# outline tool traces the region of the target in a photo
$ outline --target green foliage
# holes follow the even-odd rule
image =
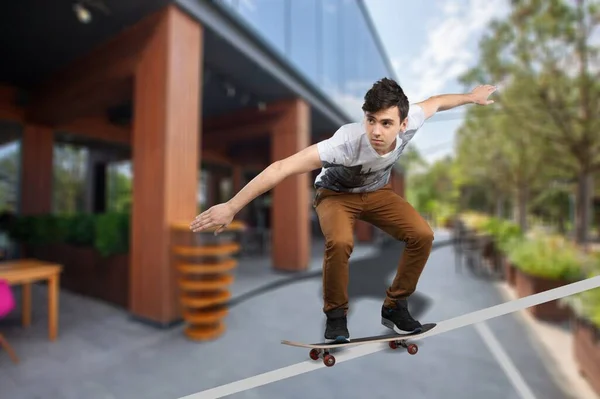
[[[563,279],[570,281],[580,279],[600,258],[595,259],[582,252],[576,245],[559,236],[547,234],[541,231],[533,230],[526,236],[518,225],[510,221],[488,216],[484,214],[475,212],[468,212],[460,215],[460,218],[467,227],[479,233],[489,234],[494,240],[498,248],[505,253],[510,262],[527,274],[539,277],[553,279]]]
[[[55,243],[64,241],[68,233],[68,224],[62,219],[53,215],[44,215],[14,217],[8,224],[7,229],[10,238],[16,241],[28,244],[39,245]]]
[[[17,191],[19,178],[20,152],[20,147],[14,143],[12,144],[4,144],[3,147],[4,152],[0,157],[0,213],[7,212],[15,212],[18,201],[18,195]]]
[[[94,224],[95,226],[95,216],[91,214],[68,214],[70,215],[60,216],[59,218],[67,229],[66,233],[65,242],[72,245],[81,246],[88,246],[93,245],[95,237]]]
[[[109,213],[100,215],[96,218],[95,229],[95,236],[94,247],[104,256],[108,256],[115,254],[126,253],[129,248],[129,214],[125,213]]]
[[[525,273],[542,278],[555,279],[561,279],[569,281],[573,281],[580,278],[584,269],[587,265],[588,260],[584,254],[574,245],[559,237],[539,235],[521,240],[512,240],[506,251],[507,257],[514,265]]]
[[[88,151],[86,148],[68,144],[58,144],[54,146],[53,163],[53,207],[54,211],[62,214],[74,214],[84,207],[86,178],[86,163],[88,159]]]
[[[458,191],[457,193],[451,172],[453,162],[453,158],[445,158],[435,162],[426,168],[418,172],[411,173],[407,178],[407,199],[419,212],[432,214],[439,218],[446,218],[456,213],[457,207]]]
[[[6,225],[6,229],[10,238],[16,242],[33,245],[44,245],[62,243],[78,246],[93,246],[104,256],[109,256],[115,254],[124,253],[129,250],[129,215],[125,213],[108,213],[106,214],[86,214],[54,215],[50,214],[13,217]]]
[[[585,196],[587,180],[579,178],[600,167],[600,120],[594,110],[600,109],[600,80],[590,67],[598,63],[599,48],[590,37],[600,26],[599,1],[573,2],[562,0],[524,0],[511,2],[511,9],[507,19],[494,21],[480,44],[480,58],[474,67],[461,77],[462,83],[469,87],[483,83],[500,84],[500,90],[493,96],[497,104],[485,110],[493,110],[495,115],[490,118],[475,107],[469,115],[473,120],[465,124],[458,157],[463,173],[477,172],[479,176],[470,176],[472,184],[489,185],[516,195],[515,188],[522,190],[524,186],[530,192],[517,200],[524,202],[535,197],[554,180],[578,180],[577,197]],[[578,240],[584,240],[587,220],[584,213],[588,202],[576,200]],[[557,195],[552,199],[546,197],[554,215],[560,214],[565,201]]]
[[[477,232],[482,232],[486,225],[488,225],[491,217],[481,212],[476,212],[471,211],[467,212],[463,212],[460,216],[460,218],[466,227]]]
[[[108,206],[110,211],[115,212],[130,212],[132,200],[132,179],[115,168],[110,168],[108,171],[108,185],[107,189],[108,193]]]
[[[511,221],[493,217],[489,217],[481,226],[482,231],[490,235],[494,240],[497,246],[501,251],[506,252],[516,243],[523,241],[524,235],[519,225]]]
[[[598,328],[600,328],[600,287],[563,298],[559,300],[562,304],[569,306],[578,317],[589,321]],[[589,268],[585,271],[585,277],[588,278],[594,277],[600,275],[600,253],[595,253],[591,255],[592,261]]]

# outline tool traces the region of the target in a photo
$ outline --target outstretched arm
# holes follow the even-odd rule
[[[222,231],[224,227],[232,221],[234,216],[246,205],[257,197],[275,186],[287,177],[296,174],[306,173],[321,167],[321,160],[316,143],[285,159],[274,162],[265,169],[245,186],[230,200],[225,203],[216,205],[210,208],[196,217],[190,225],[192,231],[197,232],[211,228],[215,226],[220,226],[215,232],[215,235]]]
[[[479,85],[472,92],[463,94],[445,94],[433,96],[417,104],[423,108],[425,115],[425,119],[429,118],[439,111],[443,111],[467,104],[489,105],[495,102],[492,100],[488,100],[488,98],[498,87],[491,85]]]

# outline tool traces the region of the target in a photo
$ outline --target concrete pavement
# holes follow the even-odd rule
[[[9,327],[6,335],[25,360],[22,365],[13,366],[5,355],[0,357],[2,397],[18,399],[43,398],[115,398],[174,399],[307,360],[308,350],[280,345],[280,340],[322,341],[324,319],[321,311],[320,280],[309,279],[278,288],[236,304],[228,318],[226,334],[214,342],[196,343],[185,340],[179,327],[168,331],[156,330],[129,320],[121,311],[80,298],[76,305],[87,309],[75,311],[76,303],[64,300],[60,341],[54,344],[45,341],[42,315],[40,332],[23,336],[18,326]],[[232,395],[231,398],[387,398],[391,397],[504,399],[520,397],[514,381],[510,379],[478,330],[471,326],[419,341],[420,352],[413,357],[401,350],[386,350]],[[452,247],[444,247],[433,252],[417,290],[432,300],[433,305],[421,318],[422,322],[439,321],[505,302],[494,284],[455,272]],[[506,315],[486,323],[514,367],[537,398],[552,399],[571,398],[555,380],[547,358],[540,355],[542,348],[526,331],[521,319],[513,315]],[[379,312],[384,293],[382,289],[380,300],[366,297],[353,302],[349,326],[352,336],[356,337],[389,331],[380,325]],[[355,268],[377,268],[396,263],[402,247],[398,245],[396,251],[393,246],[369,261],[365,258],[353,262],[351,278],[359,274]],[[436,242],[448,239],[447,233],[436,233]],[[237,277],[240,290],[244,285],[241,274]],[[253,278],[260,282],[260,273],[255,273]]]

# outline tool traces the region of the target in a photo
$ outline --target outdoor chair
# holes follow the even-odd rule
[[[14,297],[8,282],[4,280],[0,280],[0,319],[3,318],[11,312],[15,307],[15,302]],[[0,332],[0,348],[5,349],[11,359],[14,363],[18,363],[19,359],[5,337]]]

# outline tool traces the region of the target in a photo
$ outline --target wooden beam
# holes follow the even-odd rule
[[[260,123],[266,119],[268,119],[280,116],[286,111],[288,102],[287,99],[273,103],[267,104],[265,109],[261,110],[255,107],[246,107],[233,112],[230,112],[224,115],[210,117],[203,120],[203,131],[212,131],[232,129],[238,129],[242,126]]]
[[[130,128],[112,125],[106,117],[99,115],[93,115],[76,119],[66,124],[56,126],[54,130],[66,132],[95,139],[129,145],[131,142],[131,137]],[[25,114],[25,109],[16,104],[17,88],[0,84],[0,119],[14,122],[24,124],[26,123]],[[53,134],[52,129],[45,129],[49,134]]]
[[[233,163],[231,159],[225,155],[223,155],[220,151],[216,151],[212,149],[208,149],[201,152],[202,160],[204,163],[216,165],[226,166],[230,167]]]
[[[261,137],[265,137],[269,136],[278,118],[271,116],[265,116],[263,119],[254,121],[252,123],[240,125],[233,127],[213,128],[210,130],[203,129],[202,146],[203,150],[215,148],[224,148],[236,142]]]
[[[24,109],[18,106],[15,102],[17,94],[17,89],[13,87],[4,85],[0,85],[0,119],[5,120],[22,123],[24,120]]]
[[[26,116],[28,120],[49,126],[55,126],[67,123],[76,118],[84,115],[92,110],[112,105],[119,104],[122,100],[131,98],[131,80],[144,47],[156,28],[159,14],[156,12],[90,52],[86,55],[74,61],[49,77],[47,81],[31,93],[31,102],[27,109]]]
[[[128,145],[131,145],[131,130],[126,127],[116,126],[111,124],[106,117],[100,116],[91,116],[89,117],[79,118],[70,123],[63,125],[57,127],[56,131],[62,131],[95,139],[110,142]]]

